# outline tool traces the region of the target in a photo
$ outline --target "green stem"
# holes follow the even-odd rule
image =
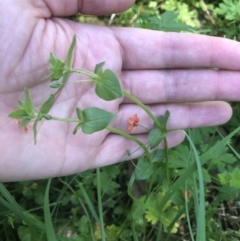
[[[104,224],[103,215],[102,204],[101,189],[101,185],[100,168],[97,168],[97,191],[98,203],[98,207],[100,222],[101,236],[101,240],[104,241],[105,241],[105,235]]]
[[[149,151],[145,145],[140,141],[136,138],[131,135],[130,135],[127,133],[116,128],[109,126],[107,126],[106,129],[114,133],[116,133],[133,141],[139,145],[145,152],[150,162],[152,163],[152,157]]]
[[[164,140],[164,149],[166,161],[166,175],[168,184],[170,184],[169,171],[169,166],[168,151],[168,144],[166,138],[165,136],[163,140]]]
[[[106,129],[112,132],[116,133],[133,141],[139,145],[145,152],[150,162],[152,162],[152,157],[149,151],[145,145],[140,141],[136,138],[129,134],[116,128],[109,126],[107,126]],[[66,122],[71,122],[78,123],[79,121],[79,119],[67,118],[63,118],[59,117],[51,116],[51,120],[61,121]]]
[[[64,87],[71,73],[70,71],[66,71],[63,75],[62,79],[62,83],[60,84],[62,84],[57,90],[54,94],[54,96],[58,95]]]
[[[72,74],[73,72],[81,74],[94,78],[99,78],[98,75],[95,74],[95,73],[85,70],[75,69],[71,69]]]
[[[87,79],[89,80],[78,80],[66,82],[66,86],[68,84],[75,84],[87,82],[91,82],[93,80]]]
[[[139,100],[124,90],[122,90],[123,94],[128,98],[134,102],[142,108],[152,119],[158,128],[162,131],[163,131],[163,128],[157,119],[148,108],[147,106],[146,106]]]
[[[51,120],[61,121],[66,122],[75,122],[73,123],[79,122],[79,119],[67,118],[63,118],[59,117],[51,116]]]

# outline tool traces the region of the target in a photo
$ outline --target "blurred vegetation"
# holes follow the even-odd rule
[[[47,240],[50,234],[46,230],[45,222],[52,222],[54,227],[56,240],[74,240],[78,241],[101,240],[101,230],[99,224],[97,189],[98,177],[101,181],[102,203],[106,240],[126,241],[137,240],[176,240],[195,240],[197,231],[197,215],[194,208],[194,200],[198,194],[195,183],[199,180],[197,174],[194,178],[189,170],[189,180],[184,182],[175,189],[171,189],[166,181],[166,173],[164,172],[166,165],[164,151],[154,152],[156,159],[156,168],[150,177],[138,178],[132,179],[136,164],[141,170],[144,160],[135,160],[107,167],[101,169],[98,175],[95,169],[67,177],[52,179],[50,192],[47,188],[48,180],[8,183],[0,186],[0,240],[7,241],[32,241]],[[239,103],[232,103],[234,113],[232,119],[225,125],[217,127],[187,130],[197,150],[201,160],[208,160],[202,167],[205,189],[205,216],[207,241],[229,241],[240,240],[240,201],[239,197],[240,183],[240,172],[238,166],[240,145],[240,136],[237,131],[233,138],[223,138],[230,134],[239,127],[240,107]],[[232,0],[215,1],[205,0],[152,0],[137,0],[135,6],[123,13],[96,17],[79,15],[70,17],[72,20],[94,24],[113,26],[125,26],[130,27],[139,26],[139,19],[146,19],[148,28],[156,18],[163,20],[163,14],[167,11],[177,12],[177,22],[191,26],[199,33],[239,40],[240,36],[240,2]],[[177,147],[169,150],[168,155],[172,184],[176,183],[183,175],[187,173],[194,158],[189,143],[186,141]],[[162,205],[165,196],[170,190],[174,190],[172,196]],[[49,201],[45,198],[49,195]]]

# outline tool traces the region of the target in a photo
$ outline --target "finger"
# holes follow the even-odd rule
[[[240,100],[240,73],[235,71],[198,70],[168,70],[156,71],[124,71],[121,77],[124,89],[131,93],[134,96],[146,104],[165,102],[191,102],[215,100],[238,101]],[[129,99],[125,98],[124,102],[129,104]]]
[[[108,0],[75,0],[69,1],[67,0],[57,1],[45,0],[47,1],[42,1],[41,5],[40,2],[37,7],[44,9],[48,8],[50,11],[52,16],[68,16],[76,14],[80,12],[80,13],[87,14],[102,15],[116,13],[121,12],[129,8],[134,2],[134,0],[120,0],[116,1]]]
[[[215,67],[223,69],[229,69],[240,70],[240,43],[235,41],[226,39],[195,34],[177,33],[167,33],[156,31],[141,29],[112,28],[122,48],[123,64],[123,69],[150,69],[179,68],[202,67]]]
[[[138,144],[121,136],[113,134],[110,134],[105,140],[102,145],[100,150],[101,150],[96,158],[96,162],[94,162],[95,167],[97,167],[109,165],[113,164],[127,160],[135,159],[144,154],[144,152],[142,148],[140,148]],[[171,148],[177,145],[178,145],[184,140],[185,136],[183,132],[179,130],[179,132],[172,133],[170,134],[166,137],[168,145],[168,148]],[[135,137],[143,143],[147,144],[147,135],[136,135]],[[160,144],[160,148],[163,148],[163,144]]]
[[[167,130],[175,130],[191,128],[211,126],[220,125],[226,122],[231,118],[232,112],[230,105],[224,102],[219,102],[216,101],[212,102],[204,102],[184,104],[177,104],[155,105],[150,105],[148,106],[151,112],[156,116],[164,115],[168,109],[170,116],[167,122]],[[114,123],[114,127],[130,133],[128,129],[129,125],[128,119],[136,114],[138,115],[139,119],[138,125],[133,133],[137,133],[136,134],[149,132],[153,127],[153,120],[149,117],[145,111],[138,106],[133,104],[124,104],[126,105],[121,105],[117,119]]]

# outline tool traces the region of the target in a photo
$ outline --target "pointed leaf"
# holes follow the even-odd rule
[[[166,127],[168,119],[170,116],[170,112],[167,110],[165,114],[162,116],[160,116],[157,118],[164,130],[166,131]]]
[[[51,65],[49,68],[51,70],[51,74],[50,76],[52,81],[54,81],[54,82],[62,77],[63,75],[64,68],[65,64],[61,59],[57,58],[54,54],[50,53],[50,57],[48,61],[52,64]]]
[[[34,107],[32,103],[32,101],[30,97],[29,91],[26,87],[24,90],[25,95],[25,99],[24,108],[28,115],[31,116],[34,114]]]
[[[100,76],[102,75],[103,71],[103,67],[105,63],[106,62],[102,62],[102,63],[97,64],[94,70],[94,73]]]
[[[152,149],[153,149],[158,146],[164,137],[161,132],[158,128],[156,128],[152,129],[149,133],[148,138],[148,144],[151,150]]]
[[[22,100],[18,100],[18,102],[20,109],[24,109],[25,103],[26,102]]]
[[[74,35],[73,39],[68,52],[66,62],[66,66],[70,68],[72,63],[72,58],[74,50],[76,43],[76,35]]]
[[[54,95],[50,95],[50,98],[49,96],[48,100],[45,101],[40,108],[40,112],[43,114],[47,114],[50,110],[53,105],[55,100],[55,96]]]
[[[20,109],[16,110],[12,112],[8,115],[10,118],[17,119],[21,119],[25,117],[29,117],[28,116],[27,112],[23,109]]]
[[[119,81],[116,75],[111,70],[107,69],[108,70],[105,70],[101,77],[101,79],[97,81],[96,87],[95,90],[97,95],[101,98],[108,101],[123,97],[122,96],[122,92]]]
[[[80,128],[81,129],[83,125],[82,123],[79,123],[75,128],[73,131],[74,136]]]
[[[105,129],[109,124],[116,116],[115,114],[111,113],[99,108],[95,107],[91,107],[83,110],[82,113],[84,117],[84,122],[82,126],[82,131],[86,134],[91,134],[98,131]]]

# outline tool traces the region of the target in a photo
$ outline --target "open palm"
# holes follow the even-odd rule
[[[17,108],[17,99],[24,99],[23,91],[24,87],[28,87],[36,109],[50,96],[49,81],[43,78],[49,74],[48,65],[50,51],[64,60],[74,34],[78,37],[73,62],[73,67],[93,71],[96,64],[106,62],[104,67],[113,70],[118,76],[123,88],[138,98],[149,107],[156,116],[164,114],[167,109],[171,114],[168,124],[169,130],[174,130],[187,128],[221,124],[227,121],[231,115],[231,109],[228,104],[216,100],[239,100],[239,74],[236,70],[240,69],[240,47],[237,42],[197,35],[165,33],[131,28],[109,28],[72,22],[62,17],[74,14],[79,11],[89,14],[107,14],[124,10],[132,3],[128,0],[114,1],[69,1],[7,1],[0,0],[0,78],[0,154],[0,180],[5,181],[43,178],[71,174],[99,166],[109,165],[127,159],[127,150],[133,151],[139,148],[136,144],[122,137],[105,130],[89,135],[84,134],[80,131],[75,135],[71,134],[76,125],[52,121],[42,121],[38,127],[37,145],[34,145],[32,129],[30,124],[28,133],[24,133],[8,115],[12,110]],[[76,85],[68,84],[58,96],[55,104],[50,112],[53,116],[76,118],[76,107],[83,109],[87,107],[96,106],[117,114],[117,119],[111,124],[115,127],[127,131],[128,126],[127,119],[137,113],[140,118],[140,125],[150,128],[153,124],[149,117],[138,107],[125,98],[107,102],[97,97],[93,89],[88,83]],[[185,138],[181,131],[168,136],[169,147],[175,146]],[[134,135],[145,143],[147,139],[147,130],[138,126]],[[216,67],[225,71],[219,71],[207,69],[203,70],[197,67]],[[84,76],[72,75],[69,80],[84,79]],[[131,156],[136,157],[143,153],[140,149]]]

